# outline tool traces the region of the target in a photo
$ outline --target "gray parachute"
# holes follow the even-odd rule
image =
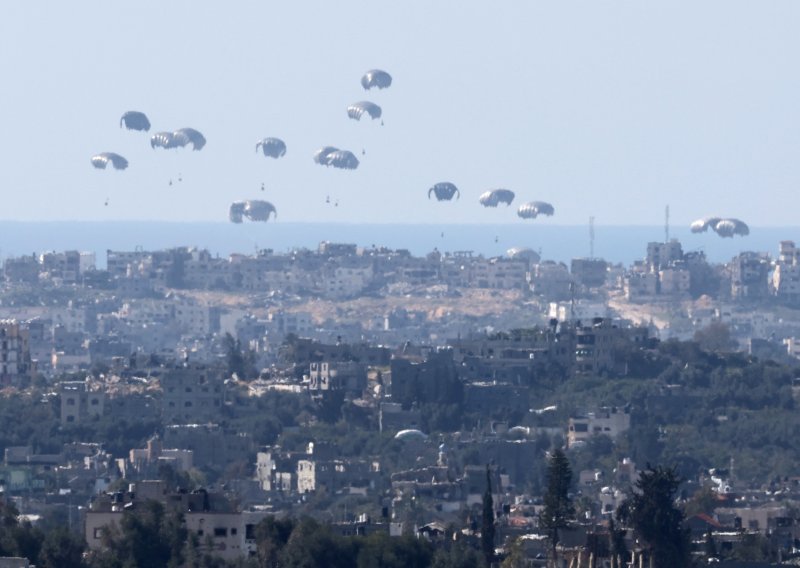
[[[184,128],[171,132],[158,132],[151,136],[150,144],[152,148],[158,147],[168,149],[183,147],[191,144],[193,150],[197,151],[202,149],[206,143],[205,137],[198,131],[192,128]]]
[[[120,155],[112,152],[102,152],[91,157],[91,162],[94,167],[100,169],[105,169],[110,162],[115,170],[125,170],[128,166],[128,161]]]
[[[749,235],[749,228],[747,224],[740,220],[735,218],[730,218],[708,217],[709,218],[698,219],[691,224],[690,228],[693,233],[705,232],[710,228],[719,236],[723,238],[731,238],[735,236],[744,236]]]
[[[718,217],[705,217],[707,218],[698,219],[691,223],[690,227],[691,233],[696,233],[707,232],[708,228],[713,228],[721,219]]]
[[[260,147],[265,157],[279,158],[286,154],[286,144],[281,139],[270,137],[269,138],[265,138],[257,142],[256,147],[256,151],[257,153]]]
[[[244,218],[257,222],[264,222],[268,221],[271,215],[277,218],[277,211],[273,204],[267,201],[257,200],[249,200],[245,201],[237,201],[231,204],[229,211],[229,217],[230,221],[237,224],[242,223]]]
[[[392,78],[390,74],[382,70],[374,69],[366,72],[361,79],[361,85],[366,90],[376,87],[382,89],[390,87],[392,82]]]
[[[332,153],[338,151],[338,148],[330,146],[324,146],[315,152],[313,158],[315,163],[323,165],[327,165],[327,157]]]
[[[540,256],[537,252],[532,249],[525,247],[515,247],[508,249],[506,253],[509,258],[514,259],[523,259],[535,264],[541,260]]]
[[[741,236],[745,236],[749,235],[749,229],[748,225],[739,219],[730,218],[728,219],[723,219],[716,224],[715,229],[716,233],[721,237],[726,237],[731,238],[736,235]]]
[[[349,151],[337,149],[336,147],[326,146],[314,152],[314,161],[320,165],[331,166],[341,169],[355,169],[359,166],[359,162],[355,155]]]
[[[120,127],[124,127],[129,130],[145,131],[149,131],[151,125],[149,120],[144,113],[137,111],[128,111],[123,114],[120,120]]]
[[[229,210],[229,220],[233,223],[239,224],[243,222],[243,218],[246,202],[244,201],[237,201],[232,203]]]
[[[431,187],[428,192],[428,196],[430,200],[432,193],[438,201],[450,200],[455,196],[460,199],[460,193],[457,187],[453,183],[447,182],[440,182]]]
[[[552,216],[554,213],[554,207],[549,203],[541,201],[533,201],[524,204],[519,207],[517,211],[518,216],[524,219],[534,219],[540,215]]]
[[[513,202],[515,195],[513,191],[506,189],[494,189],[496,190],[491,190],[484,193],[479,197],[479,202],[485,207],[497,207],[499,203],[504,203],[509,206]]]
[[[369,115],[372,120],[382,117],[382,111],[381,107],[374,103],[367,101],[361,101],[349,105],[347,109],[347,114],[351,119],[360,120],[365,113]]]

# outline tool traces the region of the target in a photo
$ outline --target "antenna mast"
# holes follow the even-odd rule
[[[665,243],[668,243],[670,239],[669,224],[670,214],[670,210],[669,205],[666,205],[665,210]]]

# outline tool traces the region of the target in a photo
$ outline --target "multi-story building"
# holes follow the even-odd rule
[[[577,284],[587,288],[597,288],[603,286],[606,281],[608,264],[605,260],[596,258],[574,258],[571,262],[571,267],[570,271]]]
[[[730,265],[731,279],[731,297],[736,300],[748,299],[752,300],[766,299],[769,294],[769,275],[771,268],[771,263],[768,253],[742,252],[733,259]]]
[[[785,303],[795,305],[800,304],[800,248],[796,247],[794,241],[781,241],[779,247],[779,256],[775,266],[772,278],[772,283],[775,295],[781,301]]]
[[[592,412],[583,417],[569,418],[567,437],[568,447],[585,442],[592,437],[598,435],[606,435],[613,440],[630,428],[630,411],[626,408],[622,409],[614,407],[602,409],[596,412]]]
[[[232,562],[254,556],[256,552],[255,527],[267,514],[262,512],[239,511],[222,496],[202,489],[187,493],[173,493],[166,491],[163,482],[144,481],[132,484],[129,491],[100,495],[91,504],[85,514],[84,537],[90,550],[103,549],[103,534],[108,527],[120,524],[125,511],[131,511],[133,515],[148,500],[154,500],[181,514],[187,533],[196,536],[200,554],[209,554],[226,561]]]
[[[667,242],[650,242],[647,246],[647,254],[646,263],[650,272],[657,272],[663,268],[669,267],[670,265],[683,259],[683,253],[681,243],[676,239],[672,239]]]
[[[10,385],[19,386],[24,382],[31,379],[36,372],[31,360],[28,329],[15,320],[0,320],[0,385],[6,386]]]
[[[60,405],[60,417],[62,424],[72,424],[82,422],[88,419],[95,419],[103,415],[105,404],[105,394],[100,386],[93,388],[85,381],[66,381],[59,383]]]
[[[162,416],[164,421],[169,424],[204,423],[217,422],[220,417],[223,401],[223,380],[221,370],[217,368],[200,365],[187,364],[168,369],[161,378],[162,396]]]

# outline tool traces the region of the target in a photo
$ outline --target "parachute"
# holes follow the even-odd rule
[[[532,249],[524,247],[514,247],[509,249],[508,249],[506,253],[509,258],[514,259],[524,259],[532,263],[537,263],[541,260],[540,256],[537,252]]]
[[[727,238],[731,238],[736,235],[745,236],[749,234],[749,227],[743,221],[733,218],[728,219],[722,219],[713,227],[715,231],[720,237]]]
[[[360,120],[362,116],[366,113],[374,120],[380,118],[382,114],[382,110],[381,107],[374,103],[366,101],[362,101],[360,102],[354,103],[348,106],[347,113],[351,119]]]
[[[246,201],[237,201],[231,204],[229,211],[229,218],[231,222],[239,224],[243,222],[243,218],[247,218],[251,221],[257,221],[264,222],[268,221],[271,215],[277,218],[277,213],[276,209],[272,203],[266,201],[256,200],[248,200]]]
[[[455,194],[457,199],[460,198],[460,193],[457,187],[453,184],[449,182],[440,182],[431,187],[428,192],[429,200],[433,193],[438,201],[451,200]]]
[[[152,148],[160,147],[165,149],[176,148],[179,146],[175,139],[174,133],[170,132],[162,131],[164,132],[156,132],[150,139],[150,143]]]
[[[554,212],[554,208],[550,203],[539,201],[534,201],[523,204],[519,207],[517,212],[518,216],[524,219],[534,219],[539,215],[553,216]]]
[[[333,152],[338,151],[338,148],[330,146],[325,146],[316,151],[313,158],[316,164],[327,165],[327,156]]]
[[[366,72],[361,79],[361,85],[366,90],[376,87],[380,89],[388,88],[392,82],[392,78],[390,74],[382,70],[374,69]]]
[[[277,213],[276,209],[272,203],[265,201],[254,200],[250,201],[247,201],[244,208],[244,215],[252,221],[261,221],[265,222],[268,221],[271,214],[277,217]]]
[[[183,128],[172,132],[158,132],[151,136],[150,144],[152,148],[160,147],[167,149],[182,147],[192,144],[193,150],[200,150],[206,145],[206,139],[200,132],[192,128]]]
[[[93,156],[92,155],[91,162],[94,167],[100,169],[105,169],[110,162],[115,170],[125,170],[128,166],[128,161],[120,155],[112,152],[104,152]]]
[[[497,207],[499,203],[505,203],[507,206],[511,204],[515,196],[513,191],[506,189],[494,189],[496,190],[491,190],[484,193],[479,197],[479,202],[485,207]]]
[[[721,219],[717,217],[708,217],[699,219],[691,223],[690,228],[691,232],[694,233],[707,232],[708,228],[711,227],[713,228]]]
[[[205,137],[198,131],[192,128],[183,128],[175,131],[174,135],[181,140],[181,146],[185,146],[191,143],[193,147],[193,150],[198,151],[204,147],[206,143]]]
[[[236,223],[238,224],[242,223],[246,202],[242,201],[237,201],[232,203],[229,210],[229,219],[232,223]]]
[[[286,145],[280,138],[265,138],[257,142],[256,147],[256,153],[260,147],[264,155],[268,157],[276,158],[282,157],[286,152]]]
[[[128,111],[123,114],[120,120],[120,128],[124,125],[126,129],[130,130],[145,131],[149,131],[151,125],[147,117],[144,113],[136,111]]]
[[[317,150],[314,155],[314,161],[320,165],[331,166],[341,169],[356,169],[359,165],[359,161],[352,152],[329,146]]]
[[[741,236],[745,236],[749,234],[749,229],[748,225],[739,219],[729,218],[710,217],[708,218],[698,219],[691,224],[690,229],[694,233],[706,232],[709,227],[719,236],[723,238],[731,238],[737,235]]]

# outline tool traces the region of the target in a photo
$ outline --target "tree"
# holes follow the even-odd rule
[[[59,527],[48,532],[45,537],[39,557],[39,563],[46,568],[80,568],[84,566],[82,557],[85,546],[83,539],[72,533],[64,527]]]
[[[732,339],[730,329],[728,325],[718,321],[714,321],[704,328],[697,330],[694,335],[694,341],[699,344],[701,348],[707,351],[730,351],[735,347],[735,343]]]
[[[487,484],[483,499],[483,505],[481,531],[481,548],[487,564],[491,565],[494,555],[495,528],[494,509],[493,503],[490,467],[487,464],[486,473],[486,480]]]
[[[282,519],[270,516],[263,519],[255,528],[255,536],[259,565],[265,568],[276,568],[279,564],[279,555],[287,543],[296,524],[290,519]]]
[[[562,449],[556,449],[549,459],[547,473],[547,487],[544,497],[544,507],[540,515],[540,525],[548,531],[551,545],[551,560],[555,565],[556,557],[556,550],[559,539],[559,530],[569,527],[568,522],[574,517],[575,511],[569,493],[570,486],[572,481],[572,470],[568,459]]]
[[[620,520],[629,524],[635,532],[648,546],[653,568],[669,568],[689,565],[689,532],[684,527],[684,516],[682,511],[675,506],[674,502],[677,489],[682,481],[673,468],[652,467],[648,464],[647,469],[641,473],[635,484],[636,492],[622,503],[617,514]]]
[[[245,358],[242,352],[241,346],[241,342],[233,337],[230,333],[226,333],[223,342],[225,350],[228,375],[236,374],[240,380],[246,379],[246,365]]]

